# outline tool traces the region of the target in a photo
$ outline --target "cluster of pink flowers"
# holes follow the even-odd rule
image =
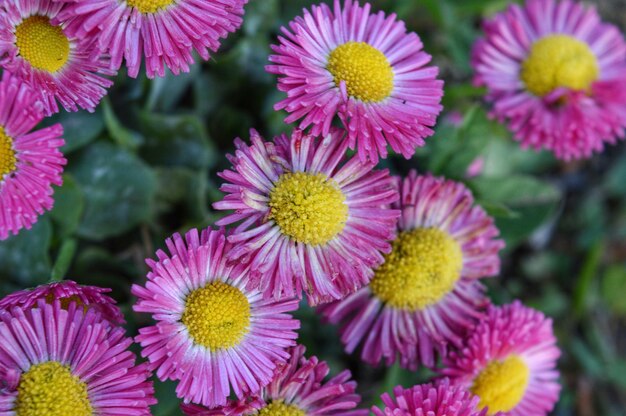
[[[67,111],[85,110],[93,112],[113,82],[105,77],[116,75],[124,61],[129,76],[136,78],[143,63],[148,77],[165,76],[165,66],[175,74],[188,71],[195,52],[205,60],[219,48],[221,40],[242,26],[245,0],[0,0],[0,68],[3,72],[0,87],[0,241],[24,228],[29,230],[39,215],[52,208],[53,185],[61,186],[64,160],[61,154],[63,127],[59,125],[33,132],[35,125],[45,117],[59,112],[59,105]]]
[[[439,375],[431,384],[396,389],[371,410],[377,415],[490,416],[548,415],[559,399],[557,360],[560,354],[549,317],[518,302],[502,306],[492,305],[480,280],[500,274],[499,252],[505,246],[491,217],[475,202],[469,189],[459,182],[413,171],[401,178],[375,166],[391,150],[409,159],[432,133],[442,107],[443,85],[418,35],[407,31],[403,21],[353,0],[336,1],[311,7],[284,28],[265,70],[278,76],[278,88],[287,94],[275,107],[288,113],[286,123],[299,122],[291,134],[268,140],[252,129],[249,142],[236,138],[229,169],[221,172],[223,197],[213,208],[229,212],[211,228],[173,235],[148,263],[149,271],[145,285],[133,285],[134,311],[151,314],[155,324],[142,328],[135,339],[146,362],[137,365],[122,325],[125,319],[106,290],[65,281],[13,294],[0,301],[0,415],[147,415],[156,401],[150,377],[174,381],[186,415],[366,415],[348,370],[328,379],[328,364],[306,354],[297,342],[299,321],[292,316],[304,295],[326,321],[338,325],[346,353],[358,351],[364,363],[433,368]],[[219,48],[220,40],[241,26],[246,0],[0,0],[0,65],[4,70],[0,87],[0,240],[31,226],[52,204],[52,185],[60,185],[65,160],[59,150],[64,143],[60,124],[32,132],[38,121],[62,108],[94,110],[112,82],[106,78],[125,64],[129,75],[136,78],[143,63],[148,78],[189,70],[194,51],[204,59]],[[595,11],[569,0],[528,0],[525,6],[514,6],[485,23],[485,38],[478,41],[473,58],[477,84],[487,86],[494,116],[506,123],[525,146],[551,149],[561,159],[587,157],[623,135],[626,124],[626,43],[615,27],[601,23]]]

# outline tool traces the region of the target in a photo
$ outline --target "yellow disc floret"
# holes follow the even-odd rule
[[[126,0],[129,6],[138,9],[141,13],[148,14],[152,14],[166,8],[175,2],[177,0]]]
[[[345,202],[345,197],[336,182],[322,173],[314,174],[297,172],[283,174],[279,179],[270,193],[270,210],[269,219],[275,221],[282,233],[301,243],[316,245],[324,244],[328,242],[342,231],[348,218],[348,207]]]
[[[187,296],[185,308],[181,321],[187,328],[194,342],[211,350],[228,349],[238,344],[249,331],[250,323],[250,305],[246,296],[237,288],[220,281],[216,281],[193,291]]]
[[[558,87],[562,87],[574,90],[588,90],[593,82],[598,79],[600,72],[596,57],[587,44],[567,35],[550,35],[540,39],[533,44],[529,55],[522,65],[521,78],[529,91],[538,96],[543,96],[551,92]]]
[[[60,26],[55,26],[50,23],[50,19],[46,16],[34,15],[23,20],[15,29],[16,43],[19,55],[33,67],[50,73],[54,73],[62,69],[69,59],[70,51],[70,42]]]
[[[259,412],[259,416],[306,416],[306,413],[304,411],[293,405],[284,403],[283,401],[274,401],[263,407]]]
[[[72,374],[69,367],[55,361],[49,361],[34,365],[21,377],[18,387],[18,394],[15,403],[15,416],[90,416],[94,413],[88,396],[87,385],[76,376]]]
[[[355,42],[351,41],[337,47],[329,54],[327,69],[333,75],[335,83],[338,87],[343,80],[346,84],[347,90],[349,95],[364,102],[379,102],[390,96],[393,89],[394,73],[391,65],[386,57],[382,52],[365,42]]]
[[[519,404],[523,397],[528,385],[530,374],[529,366],[519,357],[515,355],[511,355],[502,361],[493,361],[489,363],[485,369],[481,371],[474,381],[470,390],[480,398],[479,408],[489,407],[489,416],[499,412],[509,412]]]
[[[436,303],[452,290],[460,276],[463,260],[461,248],[454,238],[445,232],[435,228],[419,228],[400,233],[392,245],[392,251],[386,256],[385,261],[376,271],[370,287],[374,295],[392,307],[411,311],[422,310],[428,306]]]
[[[12,173],[16,168],[17,160],[15,151],[13,148],[13,139],[6,134],[3,126],[0,126],[0,183],[1,183],[5,175]]]
[[[84,304],[81,298],[77,295],[72,295],[68,297],[64,297],[59,299],[54,297],[54,296],[51,292],[45,296],[46,303],[51,305],[55,303],[53,302],[58,299],[60,303],[61,309],[68,310],[70,304],[75,303],[78,308],[82,307],[83,312],[88,312],[88,306]]]

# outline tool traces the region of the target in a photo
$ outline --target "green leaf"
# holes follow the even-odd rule
[[[498,218],[517,218],[521,215],[519,213],[511,209],[502,203],[498,202],[490,201],[477,201],[479,205],[481,205],[490,216]]]
[[[193,169],[207,169],[217,160],[214,150],[210,145],[207,133],[201,121],[196,117],[191,115],[179,116],[168,116],[146,113],[142,113],[140,118],[142,129],[146,142],[140,153],[143,158],[151,164],[155,165],[173,167],[183,167]]]
[[[57,232],[61,238],[71,235],[78,229],[85,205],[84,198],[82,191],[72,176],[66,173],[63,177],[63,186],[55,191],[54,197],[55,201],[54,207],[50,214],[50,216],[57,226]]]
[[[88,239],[99,240],[122,234],[141,223],[150,219],[153,212],[153,204],[156,191],[156,179],[154,173],[140,160],[130,153],[104,142],[92,145],[76,159],[70,169],[76,180],[81,186],[84,194],[86,203],[83,218],[78,231],[79,235]]]
[[[31,230],[22,229],[17,236],[13,236],[4,241],[0,242],[0,277],[19,282],[22,287],[31,287],[45,283],[49,280],[51,268],[51,264],[49,254],[49,249],[51,241],[52,229],[50,222],[45,216],[35,224]]]
[[[626,317],[626,298],[623,296],[626,292],[626,267],[622,264],[617,265],[613,265],[607,269],[602,280],[602,295],[608,307],[615,313],[622,317]]]
[[[165,77],[157,77],[150,82],[150,92],[146,104],[146,110],[150,112],[155,110],[160,111],[169,111],[174,109],[176,105],[181,99],[194,80],[200,72],[201,65],[191,65],[189,73],[181,73],[178,75],[173,75],[170,71],[166,71]]]
[[[626,176],[626,154],[625,154],[617,160],[608,173],[607,179],[604,183],[606,188],[611,195],[618,196],[626,197],[626,182],[624,179]]]
[[[573,307],[574,311],[578,317],[582,316],[585,312],[587,308],[590,295],[592,281],[597,276],[603,252],[604,252],[604,244],[601,242],[597,242],[588,252],[586,256],[574,290]]]
[[[203,171],[197,172],[184,168],[157,168],[155,172],[157,176],[158,188],[157,199],[167,207],[180,204],[189,218],[193,221],[201,221],[208,213],[209,204],[207,198],[207,192],[208,182],[206,174]]]
[[[168,416],[181,413],[179,407],[181,403],[176,394],[176,383],[171,381],[159,382],[161,381],[155,381],[154,385],[155,389],[155,395],[158,401],[158,405],[153,410],[154,416]]]
[[[528,237],[539,227],[552,217],[561,199],[561,191],[550,183],[528,176],[518,175],[503,177],[479,177],[471,180],[468,184],[472,189],[478,200],[487,201],[492,204],[502,204],[515,213],[515,216],[501,216],[496,218],[496,223],[501,232],[502,237],[507,243],[507,248],[511,249]]]
[[[518,207],[538,205],[555,202],[559,200],[561,196],[561,192],[553,185],[547,182],[530,176],[516,175],[517,176],[497,177],[479,177],[474,179],[470,182],[477,193],[487,200],[495,202],[500,202],[512,207]]]
[[[63,136],[66,142],[62,149],[65,154],[72,152],[90,143],[98,137],[104,131],[104,125],[103,114],[99,107],[93,114],[85,111],[73,112],[68,112],[62,111],[46,119],[42,123],[43,126],[49,126],[59,122],[63,126],[64,132]]]

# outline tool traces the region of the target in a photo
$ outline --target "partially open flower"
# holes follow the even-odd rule
[[[50,304],[41,298],[35,308],[24,309],[17,307],[0,311],[0,410],[1,416],[90,416],[94,415],[111,416],[151,416],[150,405],[156,404],[152,382],[148,380],[151,374],[145,364],[135,365],[135,355],[128,350],[133,340],[124,336],[124,329],[113,326],[92,309],[83,314],[83,308],[73,302],[64,308],[58,300]]]

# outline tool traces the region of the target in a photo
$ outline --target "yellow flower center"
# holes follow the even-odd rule
[[[342,231],[348,218],[348,207],[345,203],[345,197],[336,182],[322,173],[314,174],[298,172],[282,174],[270,194],[270,212],[269,219],[274,220],[279,227],[282,233],[301,243],[313,245],[318,245],[327,243]]]
[[[462,250],[457,242],[445,232],[435,228],[418,228],[411,231],[401,232],[393,243],[391,252],[386,256],[385,261],[376,271],[370,285],[373,294],[392,307],[411,311],[422,310],[428,306],[436,303],[452,290],[460,276],[463,260]]]
[[[347,89],[349,95],[364,102],[379,102],[390,96],[393,89],[394,74],[393,69],[386,57],[381,51],[364,42],[355,42],[351,41],[337,47],[330,53],[327,66],[328,71],[333,75],[335,84],[339,86],[341,81],[345,81]]]
[[[34,68],[49,72],[54,73],[61,69],[68,62],[70,51],[70,43],[68,38],[63,32],[61,27],[50,24],[50,20],[47,16],[34,15],[23,20],[15,29],[16,43],[20,56],[30,64]]]
[[[260,416],[306,416],[306,413],[302,410],[295,406],[290,404],[286,404],[282,401],[273,401],[267,405],[260,410],[259,413]]]
[[[250,305],[247,298],[239,289],[220,281],[216,281],[193,291],[187,296],[185,308],[181,321],[187,328],[190,335],[196,343],[212,350],[228,349],[238,344],[249,331],[250,321]]]
[[[15,416],[90,416],[94,413],[88,396],[87,385],[71,373],[69,366],[65,366],[55,360],[34,365],[21,377],[18,387],[18,393],[15,405]]]
[[[519,357],[515,355],[511,355],[503,361],[492,361],[487,366],[475,379],[471,388],[471,392],[480,397],[479,408],[489,407],[489,416],[499,412],[509,412],[519,404],[523,397],[529,382],[530,370],[524,361]]]
[[[588,90],[592,83],[598,79],[600,70],[595,56],[587,44],[567,35],[550,35],[540,39],[533,44],[529,55],[522,65],[521,78],[529,91],[538,96],[543,96],[548,94],[558,87],[563,87],[575,90]]]
[[[126,0],[129,6],[138,9],[141,13],[148,14],[152,14],[166,8],[177,1],[175,0]]]
[[[15,151],[13,148],[13,139],[6,134],[3,126],[0,126],[0,183],[3,180],[4,176],[13,172],[16,168],[17,160]]]
[[[78,295],[70,295],[72,296],[61,298],[59,299],[61,308],[68,311],[69,306],[73,301],[79,310],[82,305],[83,312],[87,313],[88,307],[82,301]],[[45,296],[46,303],[52,305],[56,299],[52,293],[50,293]]]

